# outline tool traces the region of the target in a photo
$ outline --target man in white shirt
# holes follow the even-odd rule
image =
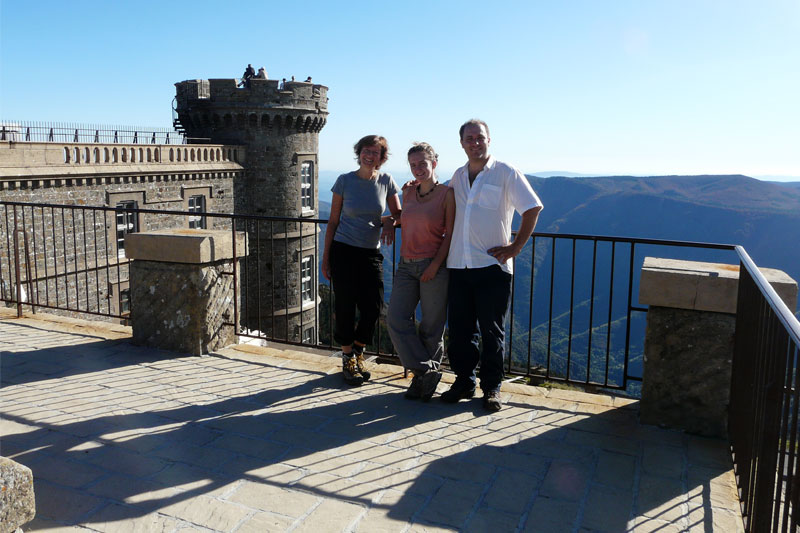
[[[488,127],[485,122],[474,119],[462,125],[459,132],[462,146],[469,162],[455,172],[449,184],[454,189],[456,202],[456,218],[447,263],[450,275],[448,301],[449,345],[448,353],[451,369],[456,373],[456,380],[450,389],[441,395],[443,401],[453,403],[473,397],[476,386],[476,367],[480,361],[480,378],[484,407],[490,411],[499,411],[502,406],[500,387],[503,377],[504,345],[504,325],[511,295],[512,259],[518,255],[531,236],[542,208],[542,203],[523,174],[514,167],[496,160],[489,153],[490,140]],[[514,209],[523,216],[515,238],[511,242],[511,225]],[[482,338],[482,351],[478,346]]]

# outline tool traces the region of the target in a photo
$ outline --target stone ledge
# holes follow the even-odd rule
[[[736,310],[739,272],[739,266],[723,264],[646,257],[642,269],[639,294],[639,303],[648,305],[681,309],[735,314]],[[760,268],[761,272],[791,310],[796,308],[798,288],[796,282],[784,272],[776,269]]]
[[[4,457],[0,457],[0,531],[11,532],[34,519],[36,509],[34,492],[33,477],[31,469],[12,460]]]
[[[205,264],[233,258],[233,241],[230,230],[173,229],[127,234],[125,238],[125,254],[128,259],[161,262],[195,264]],[[237,258],[246,256],[248,252],[245,242],[244,232],[237,232],[236,249]]]

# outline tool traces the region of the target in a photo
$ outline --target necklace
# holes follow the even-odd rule
[[[421,185],[417,185],[417,194],[419,198],[423,198],[431,194],[438,184],[436,181],[433,186],[429,191],[425,193],[421,193]]]

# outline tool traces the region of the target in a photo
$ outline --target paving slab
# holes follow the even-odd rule
[[[502,393],[508,405],[498,413],[485,413],[479,399],[448,405],[436,400],[426,403],[404,400],[403,393],[409,382],[397,366],[377,365],[370,382],[354,389],[343,384],[338,360],[284,346],[232,346],[202,357],[133,347],[129,328],[40,314],[19,319],[0,309],[0,452],[33,469],[38,516],[25,530],[127,532],[396,531],[401,533],[447,531],[590,532],[642,531],[743,531],[727,443],[638,424],[636,399],[504,383]],[[447,374],[438,388],[441,393],[453,379]]]

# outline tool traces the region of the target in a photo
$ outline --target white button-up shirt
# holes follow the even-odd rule
[[[526,178],[519,170],[490,156],[488,162],[475,179],[470,188],[468,164],[456,170],[448,185],[454,189],[456,206],[455,223],[447,263],[447,268],[481,268],[498,264],[497,260],[487,252],[491,248],[511,243],[511,226],[514,209],[521,214],[530,209],[543,205]],[[512,260],[500,265],[505,272],[512,273]]]

